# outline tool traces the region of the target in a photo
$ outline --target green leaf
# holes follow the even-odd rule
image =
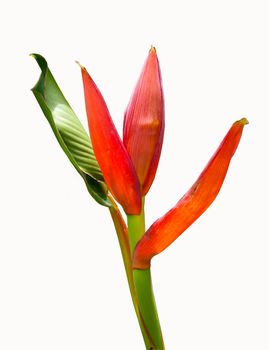
[[[107,197],[107,189],[100,169],[94,154],[89,136],[62,93],[48,67],[46,60],[39,54],[30,55],[35,58],[41,70],[41,74],[37,83],[32,89],[32,91],[37,100],[57,139],[61,147],[77,171],[83,178],[89,192],[96,201],[101,204],[109,207],[112,205],[110,201]]]

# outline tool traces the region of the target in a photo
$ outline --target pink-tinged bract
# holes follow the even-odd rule
[[[164,250],[177,238],[209,207],[216,197],[219,192],[224,180],[232,157],[236,150],[240,140],[244,125],[249,122],[244,118],[233,124],[217,150],[197,180],[187,193],[181,198],[174,208],[169,211],[152,225],[138,243],[135,249],[133,259],[133,268],[138,269],[145,269],[149,268],[151,258]]]
[[[113,196],[122,206],[127,215],[136,215],[140,214],[141,208],[141,194],[139,182],[132,162],[123,144],[115,127],[105,102],[98,88],[84,67],[81,68],[84,88],[85,100],[87,114],[90,133],[93,149],[97,160],[104,177],[106,183]]]
[[[164,131],[164,101],[160,68],[155,48],[151,48],[141,74],[134,91],[125,113],[123,133],[123,142],[131,158],[137,173],[141,187],[143,196],[148,192],[154,179],[158,165],[162,147]]]

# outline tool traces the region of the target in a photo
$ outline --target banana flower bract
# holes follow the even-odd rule
[[[123,133],[123,142],[132,160],[138,176],[142,190],[142,196],[146,195],[154,179],[159,161],[163,142],[164,130],[164,99],[163,95],[161,74],[158,60],[155,48],[152,47],[150,51],[137,84],[125,113]]]
[[[243,127],[249,122],[244,118],[233,124],[217,150],[195,183],[176,205],[173,209],[155,222],[147,231],[135,248],[133,260],[133,267],[137,269],[147,269],[150,265],[150,261],[153,256],[158,254],[166,248],[194,222],[209,207],[216,197],[219,192],[224,180],[232,157],[236,150],[240,140],[243,129]]]
[[[122,205],[126,213],[130,215],[139,214],[141,210],[141,194],[138,179],[133,164],[120,138],[110,115],[106,104],[99,90],[85,68],[81,67],[84,88],[86,109],[91,139],[95,155],[100,167],[107,185],[109,189],[118,202]]]

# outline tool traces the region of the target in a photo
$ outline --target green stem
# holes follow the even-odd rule
[[[133,279],[137,297],[140,311],[147,330],[150,334],[150,336],[153,341],[153,345],[149,346],[145,344],[147,350],[165,350],[164,346],[161,329],[158,316],[155,300],[153,292],[150,269],[142,270],[133,269]],[[129,237],[131,253],[132,255],[134,250],[137,243],[145,232],[144,198],[143,198],[141,214],[139,215],[127,215],[128,225]]]
[[[146,327],[145,328],[145,323],[141,315],[137,297],[133,278],[132,267],[132,262],[131,257],[130,246],[128,236],[128,231],[127,227],[117,206],[112,197],[110,197],[111,202],[113,203],[113,207],[109,208],[110,212],[118,238],[119,243],[124,264],[126,274],[130,292],[137,317],[143,337],[145,344],[148,349],[152,348],[153,344],[149,333]]]
[[[164,346],[161,329],[158,316],[152,285],[151,277],[151,273],[150,269],[144,270],[138,270],[134,269],[133,272],[134,280],[136,291],[138,297],[139,305],[145,324],[150,333],[153,340],[154,346],[146,349],[155,350],[165,350]]]

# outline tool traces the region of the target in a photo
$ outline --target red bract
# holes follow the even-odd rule
[[[91,139],[95,155],[98,162],[106,183],[109,189],[117,201],[120,203],[127,214],[136,215],[140,214],[141,208],[141,195],[139,182],[132,162],[122,142],[114,125],[105,102],[98,88],[84,67],[81,67],[84,89],[86,108]]]
[[[221,187],[225,177],[232,157],[238,146],[244,126],[248,121],[244,118],[234,123],[217,150],[195,183],[190,189],[176,205],[176,206],[152,225],[138,243],[135,249],[133,259],[133,267],[137,269],[145,269],[149,268],[151,258],[158,254],[166,248],[194,222],[210,205],[216,197]]]
[[[160,156],[163,141],[164,129],[164,102],[160,69],[158,60],[155,48],[151,48],[149,54],[126,111],[124,120],[123,139],[124,144],[132,160],[138,176],[142,190],[142,196],[146,195],[154,179],[156,172]]]

